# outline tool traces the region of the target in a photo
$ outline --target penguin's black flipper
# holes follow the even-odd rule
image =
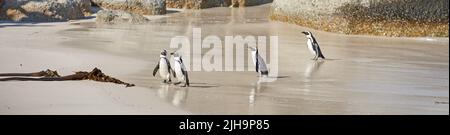
[[[172,68],[168,59],[166,58],[164,58],[166,62],[168,67],[167,68],[169,69],[167,69],[169,72],[170,73],[172,69]]]
[[[259,72],[259,65],[258,67],[259,63],[257,60],[256,63],[255,68],[256,72]]]
[[[320,58],[325,59],[325,58],[322,53],[320,48],[317,42],[314,42],[313,45],[315,53],[316,51],[316,56],[314,58],[316,61],[320,56]]]
[[[189,86],[189,79],[188,74],[185,67],[182,59],[180,55],[180,63],[182,72],[185,77],[185,82],[186,86]]]
[[[323,59],[325,59],[324,55],[323,55],[319,46],[317,45],[318,58],[319,57]]]
[[[183,71],[184,77],[185,75],[186,86],[189,86],[189,79],[187,71]]]
[[[153,72],[153,76],[155,76],[159,69],[159,61],[157,65],[154,69]]]
[[[176,74],[174,70],[172,68],[171,70],[172,75],[173,73],[173,77],[176,77]]]
[[[255,58],[256,60],[255,64],[256,62],[255,66],[255,70],[258,74],[259,70],[259,62],[258,55],[259,57],[258,51],[257,49],[255,57],[257,58]]]
[[[316,39],[312,36],[311,36],[313,40],[314,51],[316,51],[316,57],[314,57],[318,59],[319,57],[323,59],[325,59],[324,55],[322,53],[318,43],[317,43]]]

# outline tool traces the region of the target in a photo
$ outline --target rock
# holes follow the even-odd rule
[[[35,22],[52,21],[65,21],[75,19],[79,19],[84,17],[89,14],[91,4],[89,0],[2,0],[3,4],[0,9],[0,18],[9,20],[18,21],[31,21]]]
[[[253,6],[263,4],[269,3],[273,1],[274,0],[231,0],[231,5],[229,6],[238,7],[249,6]]]
[[[149,20],[143,16],[141,15],[128,12],[119,10],[99,10],[101,11],[97,12],[96,22],[99,23],[113,24],[122,23],[131,23],[135,24],[148,22]]]
[[[90,0],[76,0],[77,4],[78,5],[80,6],[82,11],[85,16],[87,16],[91,15],[91,5],[92,7],[91,2]]]
[[[449,0],[435,0],[431,2],[428,0],[329,0],[325,1],[321,0],[274,0],[271,6],[271,19],[293,23],[315,29],[338,33],[387,36],[393,36],[397,37],[404,36],[448,36],[448,16],[449,10],[448,6]]]
[[[251,6],[269,3],[273,1],[274,0],[166,0],[166,6],[170,8],[178,8],[197,9],[201,9],[215,7],[226,7],[231,6],[236,7]]]
[[[170,8],[180,8],[195,9],[199,9],[215,7],[222,7],[230,5],[230,4],[229,0],[166,0],[166,6]]]
[[[4,17],[2,8],[3,4],[3,0],[0,0],[0,20],[3,20],[3,15]]]
[[[166,12],[166,7],[165,0],[91,0],[93,3],[104,9],[117,10],[121,10],[143,15],[158,15],[165,14]]]

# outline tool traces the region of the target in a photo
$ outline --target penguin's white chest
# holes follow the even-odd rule
[[[316,52],[314,50],[313,43],[311,39],[308,39],[307,44],[308,49],[312,55],[316,55]]]
[[[264,72],[268,71],[267,67],[264,60],[260,55],[255,52],[257,51],[252,51],[252,56],[253,62],[255,66],[259,71],[260,72]],[[255,62],[259,61],[258,62],[258,63]]]
[[[159,62],[159,67],[160,65],[159,70],[160,76],[165,79],[166,79],[170,76],[168,68],[169,68],[167,62],[164,58],[161,58]]]
[[[181,81],[182,80],[184,81],[185,78],[184,77],[182,69],[183,68],[181,63],[177,61],[174,63],[174,69],[177,79]]]
[[[252,51],[251,53],[253,62],[256,67],[256,60],[257,58],[256,51]]]

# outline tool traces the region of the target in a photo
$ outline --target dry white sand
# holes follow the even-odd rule
[[[0,82],[0,114],[190,114],[169,104],[158,99],[156,91],[138,86],[127,88],[123,85],[108,83],[89,81],[75,81],[53,82],[31,81],[10,81],[6,82]],[[62,30],[79,27],[68,22],[64,23],[39,23],[35,24],[25,23],[0,23],[0,73],[24,73],[35,72],[47,69],[57,70],[62,75],[68,75],[73,73],[73,71],[89,71],[96,67],[100,68],[104,73],[127,82],[128,80],[120,78],[126,75],[139,71],[150,63],[145,61],[127,58],[91,51],[85,51],[78,49],[64,48],[59,46],[60,42],[71,40],[66,37],[60,36],[57,32]]]

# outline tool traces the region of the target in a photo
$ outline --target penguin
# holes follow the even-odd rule
[[[307,41],[307,46],[312,55],[314,55],[314,58],[311,59],[315,60],[319,60],[317,59],[320,58],[325,59],[324,55],[322,53],[318,43],[317,42],[313,35],[310,31],[304,31],[301,33],[305,34],[308,40]]]
[[[154,77],[159,70],[160,77],[164,80],[161,82],[166,83],[171,83],[171,79],[170,74],[172,70],[169,60],[167,58],[167,51],[164,49],[160,54],[160,59],[158,63],[154,69],[153,71],[153,75]]]
[[[172,69],[173,75],[176,79],[177,77],[178,82],[174,84],[176,84],[176,85],[183,82],[183,81],[185,82],[183,86],[181,87],[186,87],[190,85],[189,82],[189,77],[182,59],[181,55],[176,52],[171,53],[172,57],[173,55],[174,63],[173,71]]]
[[[259,54],[258,52],[258,48],[251,47],[247,47],[253,52],[251,52],[256,71],[260,76],[267,76],[268,74],[268,70],[264,60]]]

